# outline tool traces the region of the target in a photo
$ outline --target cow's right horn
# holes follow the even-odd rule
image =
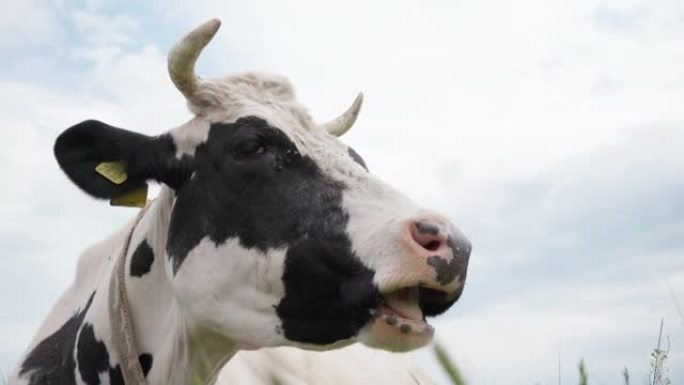
[[[168,69],[171,79],[176,87],[188,100],[192,100],[195,92],[201,80],[195,73],[194,69],[195,63],[202,50],[209,42],[217,32],[221,24],[220,19],[211,19],[198,27],[189,33],[181,40],[176,43],[170,52],[168,58]]]
[[[359,93],[352,104],[344,113],[333,120],[322,124],[322,127],[331,134],[339,137],[349,130],[355,122],[358,116],[363,100],[363,93]]]

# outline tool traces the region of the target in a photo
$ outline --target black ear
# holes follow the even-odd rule
[[[180,159],[176,158],[176,147],[170,135],[151,137],[111,126],[95,120],[87,120],[71,127],[58,136],[54,146],[54,153],[61,168],[76,185],[88,194],[97,198],[110,199],[144,186],[147,180],[153,179],[166,184],[175,189],[179,188],[191,173],[190,161],[185,157]],[[112,163],[126,171],[123,178],[114,181],[95,169],[104,163]]]

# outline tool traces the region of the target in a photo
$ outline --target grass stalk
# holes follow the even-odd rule
[[[588,376],[585,363],[583,358],[582,358],[579,363],[578,367],[579,375],[579,385],[587,385],[588,383]]]
[[[451,381],[453,385],[467,385],[461,374],[459,370],[444,348],[439,344],[435,342],[433,349],[437,359],[440,365],[447,374]]]

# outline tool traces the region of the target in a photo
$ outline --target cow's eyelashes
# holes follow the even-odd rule
[[[234,154],[239,157],[246,157],[257,156],[263,154],[267,152],[267,148],[266,143],[261,140],[256,139],[252,140],[247,140],[240,143],[235,146],[234,150]]]

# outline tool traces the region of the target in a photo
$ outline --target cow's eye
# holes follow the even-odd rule
[[[266,152],[266,144],[259,140],[247,140],[249,141],[244,141],[239,144],[235,147],[235,155],[243,157],[252,156],[262,154]]]

